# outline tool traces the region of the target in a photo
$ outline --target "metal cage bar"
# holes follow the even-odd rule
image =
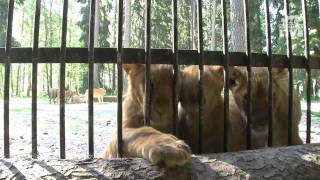
[[[32,133],[32,158],[37,158],[38,154],[37,149],[37,87],[38,67],[38,57],[39,51],[38,53],[39,41],[40,16],[41,0],[37,0],[36,3],[35,16],[34,29],[33,44],[32,63]]]
[[[151,0],[145,0],[146,5],[145,18],[145,65],[146,63],[145,70],[145,107],[144,105],[145,112],[144,123],[146,126],[150,126],[151,106],[151,99],[150,95],[151,89],[150,70],[151,58],[151,50],[150,52],[151,46],[151,20],[150,22],[151,14]]]
[[[202,20],[202,0],[198,0],[197,2],[198,20],[197,18],[198,24],[198,45],[199,65],[199,77],[198,92],[199,92],[198,96],[199,101],[198,103],[199,107],[198,120],[198,126],[199,130],[198,139],[198,149],[199,153],[202,153],[202,141],[203,117],[203,84],[204,72],[203,44],[203,39]]]
[[[60,57],[60,156],[61,160],[66,158],[65,141],[65,85],[66,61],[66,43],[67,29],[68,9],[68,0],[64,0],[63,7],[63,12],[62,29],[61,36]]]
[[[10,81],[11,55],[11,50],[12,34],[13,18],[14,4],[14,0],[10,0],[9,3],[8,15],[7,26],[6,40],[5,49],[5,65],[4,92],[4,157],[9,159],[10,155],[10,148],[9,129],[9,98],[10,96],[9,91]]]
[[[89,157],[92,158],[94,157],[94,137],[93,139],[94,134],[94,130],[93,123],[94,119],[93,110],[93,91],[94,81],[93,77],[94,71],[94,52],[95,38],[94,40],[95,34],[95,20],[96,4],[96,0],[91,0],[90,8],[89,29],[89,34],[88,55],[88,61],[89,67],[88,71],[89,71],[88,75],[89,73],[88,102],[88,119],[89,117],[88,124],[88,131]]]
[[[269,9],[269,0],[265,0],[265,4],[264,2],[265,8],[265,17],[266,31],[266,44],[267,50],[266,55],[267,53],[268,71],[268,145],[269,147],[272,146],[272,136],[273,108],[273,90],[272,67],[272,57],[271,36],[270,18]]]
[[[227,152],[228,150],[228,131],[229,113],[229,81],[228,83],[229,75],[229,64],[228,41],[227,24],[226,5],[226,4],[225,0],[221,0],[222,10],[222,19],[223,39],[223,56],[224,76],[224,122],[224,151]]]
[[[289,9],[289,2],[288,0],[284,0],[285,13],[286,25],[286,34],[287,52],[287,62],[289,74],[288,84],[288,145],[291,145],[292,143],[292,114],[293,96],[293,81],[292,62],[291,64],[292,56],[292,45],[290,29],[289,14],[290,16]]]
[[[94,48],[95,55],[94,60],[95,63],[117,63],[117,48]],[[68,47],[66,50],[66,63],[88,63],[88,48],[74,48]],[[144,49],[130,48],[123,48],[123,63],[128,64],[145,64],[144,55]],[[32,63],[32,48],[26,47],[28,48],[12,48],[10,52],[10,63]],[[152,61],[151,64],[172,64],[173,58],[172,49],[151,49],[151,57]],[[59,56],[60,48],[44,48],[40,47],[39,50],[38,63],[60,63]],[[198,52],[195,50],[179,50],[177,52],[179,57],[180,65],[198,65]],[[224,65],[223,56],[224,56],[223,51],[203,51],[204,65]],[[246,58],[246,54],[242,52],[228,52],[230,66],[247,66]],[[252,67],[267,67],[269,62],[266,54],[251,52],[252,60]],[[276,54],[271,54],[272,62],[272,67],[284,68],[287,67],[287,59],[286,55]],[[292,67],[304,69],[306,68],[304,56],[296,55],[292,57]],[[310,56],[310,69],[320,69],[320,56]],[[5,48],[0,48],[0,63],[5,63],[6,61]]]
[[[252,64],[251,57],[250,35],[249,20],[249,15],[248,0],[243,0],[244,9],[245,27],[246,47],[247,70],[248,74],[247,95],[246,113],[247,113],[247,134],[246,140],[247,144],[247,149],[251,149],[251,122],[252,116],[251,112],[252,108],[251,99],[252,99],[251,94],[251,79],[252,75],[251,68]]]
[[[123,49],[122,45],[123,41],[122,42],[123,32],[123,0],[118,0],[118,28],[117,35],[118,33],[117,42],[117,62],[118,78],[118,82],[117,80],[118,85],[117,108],[118,106],[117,113],[117,141],[118,157],[122,157],[123,156],[123,152],[122,129],[122,104],[123,84],[123,71],[122,67],[123,57]]]
[[[310,53],[309,38],[308,21],[307,4],[306,0],[302,0],[302,4],[304,23],[304,42],[305,47],[304,54],[306,62],[307,81],[307,122],[306,139],[306,143],[310,143],[311,141],[311,75],[310,64],[311,66],[310,57]]]
[[[177,27],[178,29],[177,22],[177,0],[172,0],[172,27],[173,25],[172,32],[172,44],[173,64],[173,69],[174,71],[173,78],[173,120],[172,131],[174,135],[177,135],[177,130],[178,112],[178,99],[177,95],[179,94],[179,89],[178,85],[179,79],[179,66],[178,47],[178,36]]]

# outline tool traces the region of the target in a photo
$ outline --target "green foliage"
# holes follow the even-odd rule
[[[172,0],[152,0],[151,17],[151,44],[152,48],[172,48]],[[40,37],[40,47],[59,47],[61,39],[62,8],[63,0],[42,0],[41,8]],[[69,1],[67,47],[87,47],[88,41],[90,0]],[[35,0],[19,0],[15,2],[14,21],[14,35],[12,42],[12,47],[31,47],[33,40],[33,33],[35,4]],[[96,45],[99,47],[116,47],[117,28],[116,9],[116,0],[103,0],[98,2],[99,22],[98,37]],[[264,0],[249,0],[249,21],[251,45],[252,52],[266,53],[266,26],[265,17]],[[283,0],[270,0],[271,45],[273,54],[286,54],[286,26]],[[196,27],[194,27],[192,5],[195,0],[178,0],[178,49],[193,49],[193,42],[197,38]],[[211,11],[213,0],[203,0],[202,5],[203,41],[205,50],[212,50],[211,44],[212,18],[217,19],[214,26],[215,34],[215,46],[214,50],[222,50],[222,24],[221,5],[219,0],[216,1],[216,11],[213,15]],[[144,48],[145,40],[145,24],[144,20],[145,14],[145,0],[131,0],[131,22],[130,47],[137,48]],[[302,12],[301,1],[290,1],[290,31],[292,39],[292,49],[294,55],[304,55],[304,48],[303,19]],[[316,48],[320,46],[320,17],[318,0],[307,0],[308,8],[310,46],[311,54],[317,53]],[[71,89],[83,94],[88,87],[87,64],[72,64],[67,66],[66,81],[70,86]],[[5,46],[6,36],[6,28],[8,0],[0,0],[0,47]],[[294,80],[295,88],[300,90],[300,94],[301,98],[305,98],[306,91],[305,70],[298,69],[294,71]],[[100,81],[105,88],[111,87],[113,69],[111,65],[99,66]],[[13,89],[20,82],[16,81],[19,67],[12,68],[13,84]],[[39,77],[46,77],[41,79],[45,84],[47,71],[45,68],[39,68]],[[320,74],[318,71],[313,71],[313,88],[318,81]],[[229,1],[227,1],[227,9],[228,29],[230,29],[230,12]],[[55,76],[59,70],[59,66],[54,66],[53,73]],[[25,71],[31,74],[31,68],[26,66]],[[59,85],[58,78],[54,78],[54,84]],[[313,92],[314,99],[318,95]],[[42,89],[46,86],[40,83]],[[0,82],[3,82],[3,78],[0,78]],[[229,37],[232,32],[228,31]],[[25,79],[30,78],[26,75]]]

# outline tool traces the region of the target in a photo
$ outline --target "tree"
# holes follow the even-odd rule
[[[236,52],[245,52],[246,50],[245,41],[246,43],[245,36],[244,13],[244,8],[243,1],[239,0],[230,0],[231,18],[230,17],[231,23],[231,43],[230,50]]]

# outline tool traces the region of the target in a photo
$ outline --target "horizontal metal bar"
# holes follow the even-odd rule
[[[117,52],[116,48],[95,48],[94,63],[116,63]],[[67,48],[66,53],[66,63],[88,63],[88,53],[87,48]],[[10,53],[11,63],[32,63],[32,48],[12,48]],[[174,57],[171,49],[152,49],[151,54],[152,64],[172,64]],[[123,48],[123,63],[133,64],[132,63],[144,64],[144,49]],[[38,63],[60,63],[59,58],[60,48],[39,48],[39,56]],[[178,53],[180,64],[189,65],[198,65],[199,57],[197,50],[179,50]],[[223,55],[222,51],[204,51],[204,65],[223,65],[223,60],[222,62]],[[246,58],[246,54],[242,52],[229,52],[230,66],[247,66]],[[268,58],[266,54],[252,53],[252,67],[268,67]],[[272,67],[287,67],[287,60],[286,55],[273,54],[271,58],[273,58]],[[304,56],[292,56],[292,68],[306,68],[307,66]],[[310,69],[320,69],[320,56],[310,56]],[[5,63],[5,52],[4,48],[0,48],[0,63]]]

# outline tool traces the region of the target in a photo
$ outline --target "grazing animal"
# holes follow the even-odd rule
[[[94,88],[93,91],[93,97],[96,98],[97,98],[99,103],[103,102],[104,95],[106,94],[106,90],[103,88]],[[88,88],[85,93],[85,94],[87,98],[86,104],[88,100]]]
[[[60,101],[60,90],[57,88],[51,88],[50,87],[48,97],[49,97],[49,101],[50,105],[52,101],[55,104]],[[76,94],[77,93],[71,90],[66,90],[65,93],[65,102],[67,103],[72,97],[72,96]]]
[[[59,96],[59,92],[60,92],[58,88],[50,88],[49,91],[48,96],[50,105],[52,102],[55,104],[57,103],[57,100]]]

